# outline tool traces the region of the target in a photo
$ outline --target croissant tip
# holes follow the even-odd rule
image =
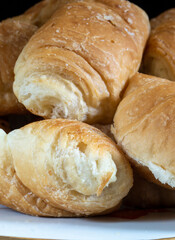
[[[108,184],[113,174],[113,172],[108,172],[102,179],[101,184],[98,189],[97,192],[97,197],[99,197],[102,193],[105,187],[109,185]]]

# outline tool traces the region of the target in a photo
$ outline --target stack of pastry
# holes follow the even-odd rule
[[[145,204],[136,203],[133,199],[138,197],[137,177],[134,177],[135,181],[133,189],[133,173],[130,162],[134,169],[134,174],[143,176],[156,189],[155,184],[161,185],[161,189],[167,188],[174,189],[175,185],[173,150],[174,135],[173,131],[174,123],[173,92],[175,85],[170,81],[137,73],[141,64],[142,57],[150,31],[149,21],[145,12],[134,4],[124,0],[44,0],[20,16],[3,21],[0,25],[0,86],[1,95],[0,115],[13,114],[24,114],[28,111],[45,119],[32,123],[8,133],[0,129],[0,203],[23,213],[40,216],[67,217],[106,214],[118,209],[126,196],[124,203],[133,206],[148,206],[146,198]],[[150,190],[151,194],[155,192],[162,196],[164,191]],[[157,206],[169,206],[173,202],[166,204],[161,204],[157,202]],[[165,189],[165,193],[171,191],[173,197],[174,191]],[[114,119],[112,134],[110,129]],[[9,52],[13,54],[9,60]]]

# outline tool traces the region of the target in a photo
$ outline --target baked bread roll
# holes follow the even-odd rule
[[[100,131],[93,127],[80,122],[75,121],[56,119],[58,120],[48,120],[32,123],[20,129],[12,131],[7,135],[1,129],[0,134],[1,143],[0,146],[1,161],[0,168],[0,203],[19,211],[29,214],[43,216],[52,216],[56,217],[65,216],[85,216],[90,215],[103,214],[119,207],[121,200],[125,197],[132,186],[133,181],[131,168],[128,162],[123,155],[118,149],[114,142]]]
[[[123,200],[122,203],[123,207],[140,208],[146,209],[151,208],[174,208],[175,206],[175,191],[170,189],[167,189],[163,187],[153,183],[151,183],[147,181],[143,178],[133,169],[133,173],[134,181],[133,185],[131,189],[127,195]],[[111,125],[107,125],[95,124],[94,126],[99,129],[113,140],[115,141],[114,137],[111,131]]]
[[[174,130],[175,126],[175,83],[167,80],[138,73],[131,79],[124,95],[123,99],[119,105],[114,118],[114,126],[112,130],[118,144],[127,155],[132,163],[137,169],[140,174],[148,180],[169,188],[174,189],[175,187],[175,158],[174,160],[175,150],[174,146],[175,138],[175,134]]]
[[[158,184],[151,183],[147,181],[134,172],[134,183],[132,188],[129,193],[125,198],[123,201],[124,206],[130,207],[141,208],[174,208],[175,206],[175,191],[173,190],[167,189],[157,185]]]
[[[131,189],[125,198],[123,199],[122,203],[123,207],[140,208],[146,209],[151,208],[174,208],[175,206],[175,191],[170,189],[167,189],[163,187],[153,183],[151,183],[147,181],[143,178],[134,170],[133,173],[134,181],[133,185]],[[115,141],[114,137],[111,131],[111,124],[107,125],[95,124],[94,126],[99,129],[113,140]],[[128,93],[130,88],[128,88]]]
[[[139,68],[143,50],[149,33],[149,23],[148,18],[144,11],[128,1],[118,0],[86,0],[67,4],[60,7],[50,20],[34,34],[20,55],[15,67],[15,80],[13,88],[14,92],[18,99],[28,110],[37,115],[47,118],[64,118],[75,119],[91,123],[102,122],[111,123],[115,110],[120,98],[120,93],[124,86],[128,78],[132,76]]]
[[[13,71],[15,63],[20,53],[24,46],[37,29],[37,27],[31,24],[20,19],[15,19],[11,18],[13,19],[8,19],[0,23],[0,115],[4,115],[14,113],[21,113],[25,112],[25,108],[17,100],[13,92],[12,86],[14,79],[14,75]]]
[[[35,5],[22,15],[2,21],[0,24],[0,115],[23,113],[26,111],[23,105],[18,102],[14,94],[12,89],[12,85],[14,80],[14,66],[17,59],[20,53],[30,38],[42,24],[46,22],[51,16],[56,9],[59,6],[66,2],[62,0],[45,0]]]
[[[142,66],[141,71],[148,74],[153,75],[175,81],[175,48],[174,44],[175,40],[175,8],[167,11],[161,14],[157,17],[151,20],[151,25],[152,29],[150,37],[147,44],[143,59],[143,62]]]

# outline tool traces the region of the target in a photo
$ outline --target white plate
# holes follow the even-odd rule
[[[0,236],[6,236],[28,238],[58,239],[69,240],[99,240],[114,240],[112,239],[121,240],[138,240],[155,239],[162,238],[175,237],[175,211],[171,210],[168,210],[164,212],[150,213],[143,217],[143,216],[136,219],[130,220],[117,217],[113,214],[112,216],[105,217],[83,218],[74,218],[70,219],[62,218],[42,218],[29,216],[22,214],[16,212],[4,207],[0,206]]]

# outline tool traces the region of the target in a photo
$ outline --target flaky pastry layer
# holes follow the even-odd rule
[[[148,18],[144,11],[135,5],[127,1],[119,0],[94,0],[76,1],[76,0],[60,6],[50,20],[34,34],[20,55],[15,67],[15,81],[13,87],[15,94],[20,102],[30,111],[35,114],[47,118],[64,118],[75,119],[91,123],[102,122],[111,123],[118,103],[120,99],[120,93],[125,85],[128,78],[132,76],[138,69],[140,65],[142,54],[149,32],[149,23]]]
[[[142,74],[137,73],[131,80],[124,94],[124,97],[117,110],[114,119],[113,133],[117,142],[129,157],[133,165],[136,166],[146,179],[157,183],[169,188],[175,188],[175,171],[174,148],[175,136],[174,132],[175,126],[175,83],[168,80]]]
[[[100,131],[93,127],[80,122],[68,120],[56,119],[58,120],[47,120],[33,123],[7,134],[1,130],[0,133],[1,144],[0,159],[0,203],[19,211],[32,215],[60,217],[97,215],[109,212],[119,207],[121,200],[126,196],[132,185],[132,171],[129,164],[122,153],[118,149],[114,142]]]
[[[147,43],[143,59],[142,68],[141,66],[141,71],[147,74],[153,75],[158,77],[165,78],[170,80],[175,81],[175,49],[174,45],[175,39],[175,8],[168,10],[161,14],[157,17],[151,20],[151,33]]]

